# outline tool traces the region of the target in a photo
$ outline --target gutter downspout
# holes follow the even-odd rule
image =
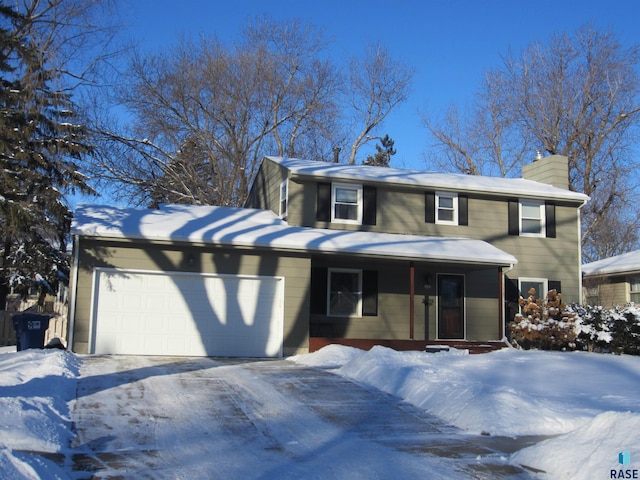
[[[578,304],[581,305],[583,304],[583,288],[582,263],[582,247],[581,224],[581,209],[586,205],[587,201],[585,201],[577,208],[577,219],[578,251],[578,257],[579,273],[578,271],[579,281],[578,295],[579,297]]]
[[[68,314],[69,321],[67,346],[67,350],[72,351],[75,325],[75,320],[77,297],[77,288],[79,264],[79,235],[73,235],[73,263],[71,275],[72,288],[70,288],[70,298]]]

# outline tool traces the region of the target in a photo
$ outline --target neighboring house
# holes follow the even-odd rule
[[[582,265],[584,297],[587,304],[595,306],[599,305],[607,307],[618,305],[623,305],[633,302],[640,305],[640,249],[631,252]]]
[[[456,342],[501,340],[505,324],[516,312],[519,291],[559,289],[567,300],[581,301],[579,210],[588,197],[567,190],[567,161],[563,156],[539,160],[524,170],[529,179],[509,179],[436,173],[266,157],[251,187],[245,208],[166,206],[153,210],[92,206],[78,208],[73,224],[74,250],[70,346],[79,353],[132,353],[182,355],[276,356],[307,352],[316,339],[412,340],[417,341]]]

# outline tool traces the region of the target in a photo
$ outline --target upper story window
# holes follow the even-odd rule
[[[281,183],[280,188],[279,214],[281,218],[286,219],[288,211],[288,179],[286,179]]]
[[[631,277],[629,281],[630,285],[630,301],[636,304],[640,304],[640,276],[634,276],[636,277]]]
[[[332,186],[332,194],[331,221],[339,223],[347,223],[362,224],[362,206],[363,202],[362,185],[357,185],[334,183]]]
[[[545,211],[545,205],[543,201],[529,200],[520,200],[520,236],[545,236],[545,221],[544,217]]]
[[[556,238],[556,206],[554,202],[528,199],[513,199],[508,201],[508,231],[509,235],[535,237],[539,237]]]
[[[425,223],[468,226],[468,196],[451,192],[425,192]]]
[[[445,224],[458,225],[458,195],[454,193],[437,192],[435,197],[436,203],[436,223],[441,224]]]
[[[376,225],[377,219],[377,190],[375,186],[344,183],[317,183],[316,222],[331,222],[364,225]]]

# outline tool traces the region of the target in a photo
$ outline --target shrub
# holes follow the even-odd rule
[[[572,350],[576,349],[575,313],[567,309],[562,302],[562,295],[555,290],[549,290],[544,302],[535,296],[535,289],[531,289],[527,298],[520,297],[519,301],[522,313],[516,315],[514,319],[508,326],[511,342],[514,346],[527,349],[534,348],[549,350]]]
[[[544,301],[536,297],[534,288],[529,292],[529,297],[519,299],[522,313],[516,315],[513,321],[508,324],[510,342],[516,347],[526,349],[559,350],[573,350],[578,349],[593,352],[640,355],[640,309],[633,304],[622,307],[618,306],[611,309],[606,309],[600,306],[584,306],[573,304],[568,306],[562,303],[562,295],[553,290],[549,291]]]

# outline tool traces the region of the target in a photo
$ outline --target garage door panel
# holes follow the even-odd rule
[[[280,356],[282,352],[282,319],[283,289],[281,279],[273,277],[242,277],[187,274],[159,274],[150,272],[117,271],[105,269],[96,274],[93,328],[93,352],[98,353],[169,355]]]

